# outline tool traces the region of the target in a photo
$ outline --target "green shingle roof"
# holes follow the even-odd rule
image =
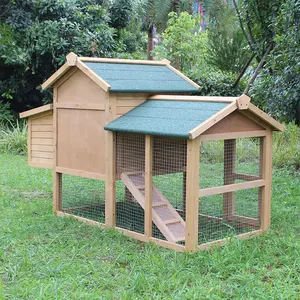
[[[133,64],[121,63],[88,62],[84,62],[86,66],[87,66],[110,85],[111,87],[110,91],[115,92],[150,92],[161,93],[165,92],[172,93],[189,93],[197,91],[197,88],[180,76],[166,66],[164,65]]]
[[[222,109],[231,103],[212,102],[180,101],[158,100],[160,101],[148,100],[117,119],[111,122],[104,127],[107,130],[111,131],[128,132],[164,136],[185,138],[189,138],[188,132],[202,123]]]

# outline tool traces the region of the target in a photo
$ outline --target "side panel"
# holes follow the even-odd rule
[[[115,118],[117,118],[141,104],[147,100],[148,96],[147,94],[137,93],[136,94],[132,93],[125,93],[127,94],[121,93],[115,93],[116,99],[116,114]]]
[[[28,162],[29,166],[45,168],[53,168],[53,112],[47,112],[36,116],[29,118],[29,122],[28,131],[29,132],[28,139]]]
[[[57,89],[57,100],[56,104],[57,122],[57,152],[56,167],[60,172],[92,178],[100,178],[105,175],[105,136],[104,132],[105,118],[105,106],[108,95],[96,84],[87,76],[79,70],[73,70],[70,74],[66,74]]]

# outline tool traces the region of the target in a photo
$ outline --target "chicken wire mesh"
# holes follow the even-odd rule
[[[203,142],[201,146],[200,161],[200,188],[203,189],[261,179],[261,174],[262,138],[243,138],[245,139]],[[199,243],[203,243],[254,230],[259,229],[260,225],[260,216],[261,188],[252,188],[238,191],[200,197],[199,210],[199,224],[198,229],[199,239]]]
[[[161,239],[167,239],[173,235],[174,240],[181,239],[184,235],[184,231],[175,219],[176,218],[183,221],[185,214],[185,180],[186,158],[186,140],[180,139],[173,139],[161,137],[153,137],[153,183],[152,200],[154,220],[152,227],[152,236]],[[144,211],[143,207],[144,203],[145,187],[145,135],[123,133],[117,133],[116,138],[116,174],[117,180],[116,226],[140,233],[144,233]]]
[[[82,217],[102,223],[105,223],[105,182],[103,181],[76,176],[64,174],[62,173],[60,183],[60,195],[62,202],[62,211],[71,214]]]

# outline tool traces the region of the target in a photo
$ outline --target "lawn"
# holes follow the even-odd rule
[[[120,233],[93,227],[68,218],[57,217],[52,214],[51,192],[52,184],[51,172],[49,170],[29,168],[25,157],[1,154],[0,160],[0,298],[7,299],[200,299],[204,298],[215,299],[300,299],[300,174],[286,169],[274,170],[273,178],[272,229],[264,235],[248,241],[235,240],[224,247],[194,254],[179,253],[161,248],[152,244],[145,244],[125,237]]]

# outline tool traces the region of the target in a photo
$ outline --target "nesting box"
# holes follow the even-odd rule
[[[30,166],[53,168],[53,208],[58,215],[71,216],[79,220],[103,227],[117,229],[129,236],[142,241],[151,241],[171,249],[192,251],[206,249],[215,244],[221,244],[232,237],[245,238],[259,234],[270,227],[272,130],[284,130],[282,125],[250,103],[250,98],[245,95],[238,97],[209,97],[189,96],[200,87],[171,66],[168,61],[140,61],[78,57],[74,54],[68,54],[66,63],[43,84],[43,88],[53,87],[53,104],[34,109],[20,114],[29,119],[28,160]]]

